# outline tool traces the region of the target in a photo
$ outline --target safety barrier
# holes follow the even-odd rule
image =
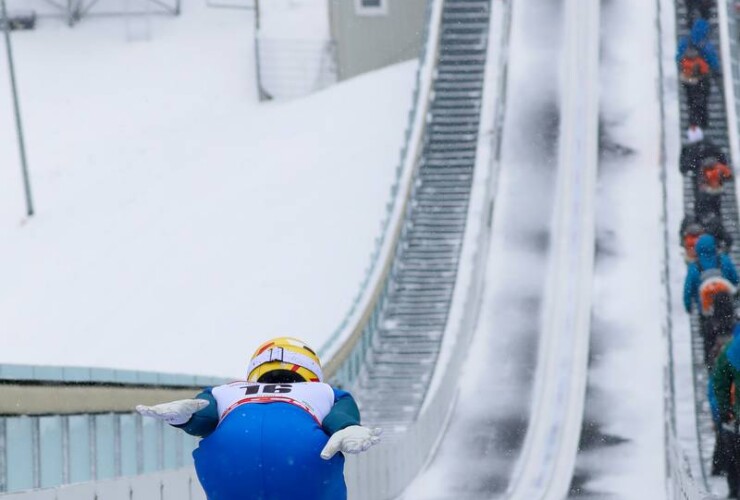
[[[199,387],[224,383],[224,378],[91,368],[14,365],[0,365],[0,493],[56,487],[66,484],[108,480],[119,477],[138,475],[182,468],[192,463],[190,454],[198,442],[195,438],[153,419],[145,419],[132,411],[136,403],[152,404],[159,401],[191,397]]]
[[[172,500],[207,500],[191,466],[180,470],[113,479],[65,486],[57,488],[32,491],[3,495],[3,500]]]
[[[130,370],[99,368],[55,366],[43,366],[12,364],[0,364],[0,382],[4,383],[13,382],[73,383],[86,384],[135,385],[141,386],[202,387],[222,383],[224,379],[220,377],[215,377]]]

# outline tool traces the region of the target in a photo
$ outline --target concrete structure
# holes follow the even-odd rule
[[[337,46],[337,57],[338,79],[342,80],[389,65],[418,57],[424,38],[428,0],[329,0],[329,8],[331,35]]]

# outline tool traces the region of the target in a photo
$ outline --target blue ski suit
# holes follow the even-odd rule
[[[344,478],[344,456],[339,452],[330,460],[321,459],[320,453],[332,434],[348,426],[360,424],[359,410],[352,396],[347,392],[333,388],[333,405],[321,423],[305,408],[288,402],[237,404],[226,412],[212,392],[220,387],[206,389],[195,397],[209,401],[209,405],[192,416],[186,424],[175,426],[190,434],[203,437],[193,454],[197,474],[209,500],[346,500],[347,494]]]
[[[690,45],[696,48],[715,74],[721,74],[721,67],[720,62],[716,48],[708,38],[711,28],[708,22],[704,19],[697,19],[692,28],[689,36],[682,37],[679,41],[677,50],[676,61],[680,62],[683,57],[685,52]]]
[[[729,256],[725,254],[717,254],[716,245],[714,237],[705,233],[698,240],[696,244],[697,261],[689,264],[685,281],[683,295],[684,305],[687,312],[691,312],[693,303],[700,304],[699,289],[701,282],[701,274],[700,267],[704,270],[719,268],[724,278],[731,282],[736,287],[740,281],[735,267]]]

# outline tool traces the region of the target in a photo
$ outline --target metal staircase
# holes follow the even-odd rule
[[[415,420],[422,405],[434,371],[448,317],[449,309],[455,285],[476,156],[490,17],[490,0],[445,0],[441,21],[440,42],[430,111],[427,117],[423,148],[402,235],[397,248],[388,288],[388,295],[378,321],[378,327],[358,379],[352,390],[361,406],[363,420],[381,425],[391,432],[402,431]]]
[[[699,455],[705,485],[710,473],[715,437],[707,395],[708,374],[703,362],[704,356],[703,342],[700,331],[698,314],[694,313],[691,317],[691,328],[694,389],[698,436],[699,440]],[[719,147],[729,156],[730,151],[726,105],[722,79],[714,78],[708,104],[709,123],[704,132],[706,137]],[[734,180],[726,182],[722,200],[722,218],[724,226],[733,238],[733,246],[731,252],[732,259],[736,263],[740,262],[740,239],[738,207],[735,191]],[[687,8],[684,0],[676,0],[676,19],[677,35],[681,37],[689,34],[690,30],[687,21]],[[683,185],[684,211],[686,215],[694,215],[695,205],[692,178],[684,175]],[[715,8],[713,8],[710,23],[712,27],[710,38],[721,58],[726,55],[720,53],[719,30]],[[688,128],[688,106],[683,92],[680,91],[680,112],[682,133]]]

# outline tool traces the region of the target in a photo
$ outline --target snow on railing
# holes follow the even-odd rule
[[[667,394],[665,435],[666,457],[666,479],[667,497],[671,500],[719,500],[717,496],[710,493],[701,487],[691,473],[691,468],[678,440],[675,424],[670,413],[672,411],[671,396]],[[665,377],[673,377],[668,372]]]

